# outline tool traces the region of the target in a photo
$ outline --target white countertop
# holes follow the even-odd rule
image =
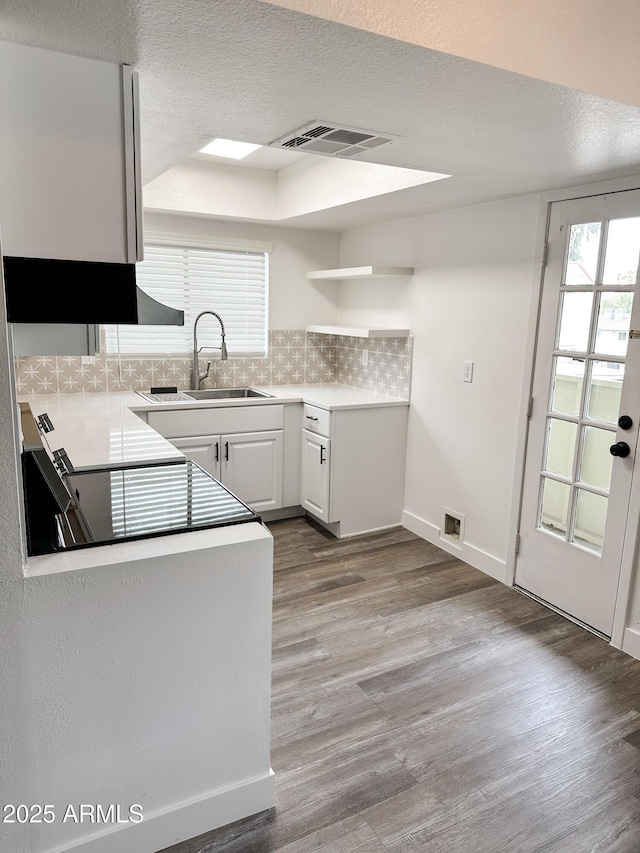
[[[56,574],[85,569],[101,568],[124,563],[137,563],[162,557],[227,546],[270,538],[270,534],[262,524],[252,521],[247,523],[171,534],[84,548],[80,548],[43,555],[29,557],[25,573],[28,577]]]
[[[330,410],[396,406],[409,406],[409,400],[405,398],[399,398],[335,383],[320,384],[255,386],[258,390],[271,394],[278,399],[287,400],[291,402],[299,401]]]
[[[46,411],[56,428],[45,436],[51,451],[64,447],[75,469],[119,467],[156,462],[179,462],[184,460],[183,454],[136,415],[130,408],[143,399],[133,392],[122,393],[80,393],[37,395],[21,395],[18,400],[28,402],[35,417]]]
[[[182,461],[184,457],[180,451],[137,416],[135,412],[265,405],[280,403],[306,403],[331,410],[409,405],[408,400],[335,383],[321,384],[268,386],[257,388],[273,396],[266,398],[180,401],[163,403],[151,403],[135,392],[114,393],[96,392],[40,395],[21,395],[18,400],[29,402],[34,416],[47,412],[56,429],[46,436],[51,450],[64,447],[75,468],[79,470],[93,468],[122,467],[144,464]]]
[[[249,398],[228,398],[217,400],[196,400],[190,401],[182,400],[157,403],[151,403],[135,393],[138,402],[131,405],[134,410],[149,410],[160,411],[189,408],[207,408],[216,407],[269,405],[275,402],[290,403],[306,403],[330,410],[396,406],[408,406],[410,400],[334,383],[304,384],[254,386],[250,386],[271,396],[264,398],[257,397]]]

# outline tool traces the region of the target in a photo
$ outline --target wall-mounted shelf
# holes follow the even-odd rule
[[[391,267],[373,266],[365,266],[327,270],[308,271],[308,280],[333,280],[366,279],[377,279],[393,277],[400,278],[406,278],[412,276],[414,271],[413,268],[405,267]]]
[[[386,328],[380,327],[368,327],[337,325],[306,325],[306,332],[323,334],[365,338],[370,337],[409,337],[409,329]]]

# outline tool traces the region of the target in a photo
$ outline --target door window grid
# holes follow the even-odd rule
[[[622,354],[616,357],[596,351],[601,306],[605,294],[630,293],[629,313],[633,298],[634,286],[628,280],[619,285],[602,283],[609,229],[609,221],[604,220],[593,223],[580,223],[567,228],[567,238],[555,338],[554,363],[548,400],[547,423],[543,460],[544,469],[541,473],[538,506],[538,527],[546,532],[563,539],[576,547],[600,554],[606,517],[609,489],[583,482],[581,478],[585,456],[585,441],[588,428],[608,431],[615,439],[615,424],[593,417],[589,409],[593,388],[594,369],[596,364],[620,370],[620,380],[624,371],[625,358]],[[592,293],[587,348],[582,351],[559,348],[563,324],[563,308],[566,293]],[[578,440],[574,440],[571,456],[571,476],[563,476],[548,469],[553,420],[575,425]],[[583,369],[575,371],[580,383],[578,412],[574,415],[559,411],[555,399],[557,390],[559,358],[567,365],[571,361],[584,364]],[[574,245],[583,234],[598,236],[597,255],[590,258],[590,263],[579,269],[581,280],[574,270],[569,272],[569,265],[576,265]],[[584,510],[589,504],[596,509],[597,519],[593,526],[598,528],[590,538],[578,527]],[[591,271],[596,272],[591,283],[584,282],[591,276]],[[550,507],[554,507],[555,515],[552,519]],[[581,282],[572,284],[576,279]]]

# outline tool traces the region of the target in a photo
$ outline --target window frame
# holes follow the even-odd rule
[[[229,359],[256,358],[263,358],[268,355],[269,339],[269,323],[270,255],[273,250],[273,242],[267,241],[219,236],[188,235],[175,232],[154,230],[145,232],[144,245],[148,247],[222,251],[264,254],[264,329],[263,334],[264,348],[260,350],[229,351]],[[154,358],[165,359],[191,357],[192,348],[189,342],[193,327],[192,323],[185,323],[185,329],[191,328],[191,332],[187,333],[185,350],[177,351],[146,351],[122,350],[120,344],[121,324],[105,324],[104,350],[107,358],[122,359],[150,359]],[[229,346],[228,328],[227,333],[227,345]],[[139,282],[142,290],[146,289]],[[224,314],[220,312],[224,322]],[[180,306],[186,309],[186,305]]]

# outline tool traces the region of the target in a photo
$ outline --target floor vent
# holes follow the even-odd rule
[[[333,124],[326,122],[314,121],[271,142],[269,146],[330,156],[345,157],[351,158],[367,154],[374,148],[402,139],[401,137]]]
[[[466,518],[463,514],[451,510],[446,507],[442,507],[443,513],[443,522],[440,531],[440,539],[449,542],[457,547],[461,547],[464,541],[465,525]]]

